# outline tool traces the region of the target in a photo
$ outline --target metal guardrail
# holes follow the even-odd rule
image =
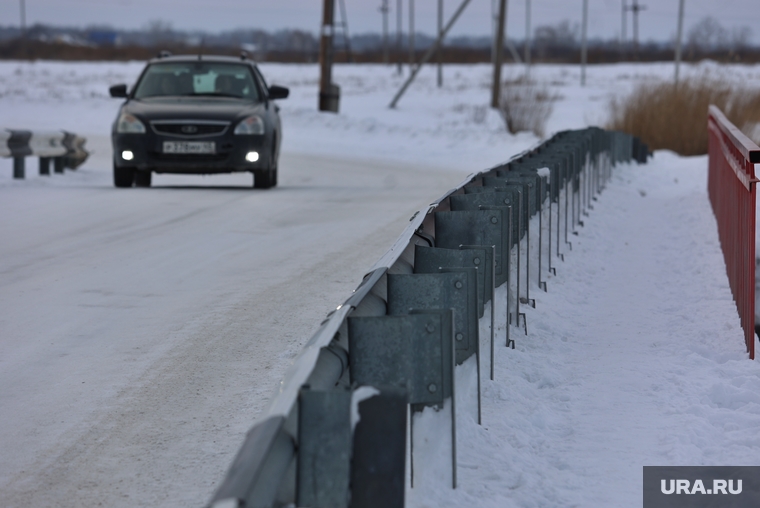
[[[369,508],[404,506],[407,404],[413,413],[426,405],[440,406],[445,398],[454,402],[454,365],[476,355],[480,376],[480,357],[477,321],[489,300],[493,306],[495,285],[508,284],[516,294],[504,310],[511,326],[529,328],[519,305],[535,305],[529,290],[548,290],[541,274],[557,272],[553,264],[572,248],[570,233],[579,226],[606,183],[615,164],[635,160],[645,162],[649,154],[647,146],[627,134],[592,128],[558,133],[549,140],[499,166],[472,175],[436,201],[415,213],[403,233],[367,274],[350,297],[329,314],[292,365],[266,411],[251,430],[208,506],[215,508],[262,508],[292,506]],[[456,429],[452,424],[452,487],[456,487]],[[538,240],[531,243],[531,218],[538,216]],[[519,257],[524,245],[528,254]]]
[[[50,163],[52,159],[55,173],[64,173],[64,168],[75,169],[85,161],[89,154],[85,149],[86,138],[64,131],[0,130],[0,157],[12,157],[14,161],[14,179],[24,179],[26,175],[25,158],[29,156],[39,157],[39,175],[50,175]]]
[[[751,360],[755,357],[754,337],[755,331],[755,286],[756,184],[758,180],[755,175],[754,164],[760,163],[760,148],[727,119],[717,107],[710,105],[708,120],[708,193],[717,222],[720,241],[726,265],[729,282],[745,335],[745,344]]]

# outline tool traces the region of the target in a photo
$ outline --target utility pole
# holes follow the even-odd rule
[[[398,102],[415,78],[424,65],[431,59],[439,47],[446,35],[467,6],[471,0],[462,0],[461,4],[455,11],[451,18],[445,25],[442,32],[431,47],[424,53],[418,65],[412,69],[409,76],[395,95],[389,105],[390,110],[395,108]]]
[[[497,0],[490,0],[491,6],[491,24],[492,32],[491,63],[492,67],[496,61],[495,57],[496,53],[496,33],[498,22],[498,14],[495,7]]]
[[[530,48],[531,44],[531,0],[526,0],[526,19],[525,42],[525,54],[524,58],[526,66],[526,77],[530,71],[531,59],[531,52]]]
[[[622,0],[622,24],[621,28],[620,49],[620,57],[621,61],[624,60],[625,54],[626,37],[627,25],[627,7],[626,0]]]
[[[588,7],[588,0],[583,0],[582,27],[581,56],[581,86],[585,86],[586,80],[587,50],[587,29]]]
[[[681,59],[682,32],[683,28],[684,8],[684,0],[679,0],[679,12],[677,33],[675,55],[675,84],[677,87],[679,80],[679,70]]]
[[[621,44],[625,44],[626,40],[627,24],[627,13],[628,7],[626,3],[626,0],[622,0],[622,16],[621,39]]]
[[[410,69],[413,69],[415,61],[415,50],[414,27],[414,0],[409,0],[409,61]]]
[[[401,75],[402,73],[402,18],[403,0],[397,0],[397,27],[396,31],[397,37],[396,51],[397,55],[397,74]]]
[[[331,75],[334,52],[333,47],[334,23],[334,0],[323,0],[323,18],[321,30],[320,51],[320,74],[319,111],[324,111],[337,112],[339,100],[339,88],[332,83]]]
[[[388,0],[382,0],[382,4],[379,9],[382,14],[383,20],[383,36],[382,40],[383,52],[383,63],[388,65],[389,61],[388,40],[388,15],[389,11]]]
[[[346,11],[345,4],[345,0],[339,0],[340,4],[341,20],[340,26],[342,27],[342,32],[344,44],[344,48],[346,53],[346,61],[349,63],[353,63],[353,59],[351,50],[350,45],[350,38],[348,30],[348,24]]]
[[[20,15],[21,29],[22,37],[26,37],[26,19],[25,4],[25,0],[20,0]]]
[[[638,0],[632,0],[632,4],[629,6],[624,5],[624,12],[629,9],[633,15],[633,33],[634,51],[637,58],[638,58],[639,42],[638,22],[638,18],[640,11],[645,10],[646,6],[638,3]]]
[[[499,0],[499,5],[497,29],[495,35],[495,52],[493,74],[491,108],[498,108],[500,104],[501,78],[502,58],[504,43],[504,30],[506,19],[507,0]]]
[[[437,85],[440,89],[443,85],[442,52],[442,47],[439,47],[437,54]],[[438,14],[437,18],[438,24],[438,37],[441,38],[443,30],[443,0],[438,0]]]

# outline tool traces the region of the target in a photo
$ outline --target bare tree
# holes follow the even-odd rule
[[[728,32],[713,16],[708,16],[703,18],[690,29],[687,36],[688,44],[691,51],[708,51],[726,48],[728,41]]]
[[[546,58],[547,53],[566,50],[576,48],[579,34],[579,27],[577,23],[571,25],[568,20],[564,20],[555,25],[544,25],[536,27],[534,31],[534,43],[539,58]]]
[[[171,22],[165,21],[158,19],[150,20],[145,28],[148,33],[147,36],[153,44],[161,44],[170,42],[175,38]]]
[[[750,45],[750,41],[752,37],[752,31],[750,27],[746,25],[738,27],[734,27],[731,32],[730,39],[730,46],[733,51],[742,51],[747,49]]]

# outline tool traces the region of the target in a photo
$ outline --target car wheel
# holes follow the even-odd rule
[[[152,179],[152,172],[148,171],[136,171],[134,175],[135,187],[150,187]]]
[[[113,178],[115,187],[125,188],[132,187],[135,179],[135,169],[128,167],[119,167],[114,164],[113,171]]]
[[[268,189],[273,186],[272,169],[262,169],[260,170],[254,170],[254,183],[253,187],[259,189]]]

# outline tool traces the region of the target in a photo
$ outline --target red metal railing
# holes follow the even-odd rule
[[[717,222],[720,241],[725,260],[729,282],[741,321],[750,358],[754,360],[755,288],[755,273],[756,181],[754,163],[760,163],[760,148],[731,123],[717,107],[711,105],[709,109],[708,128],[708,151],[709,155],[708,184],[708,193]]]

